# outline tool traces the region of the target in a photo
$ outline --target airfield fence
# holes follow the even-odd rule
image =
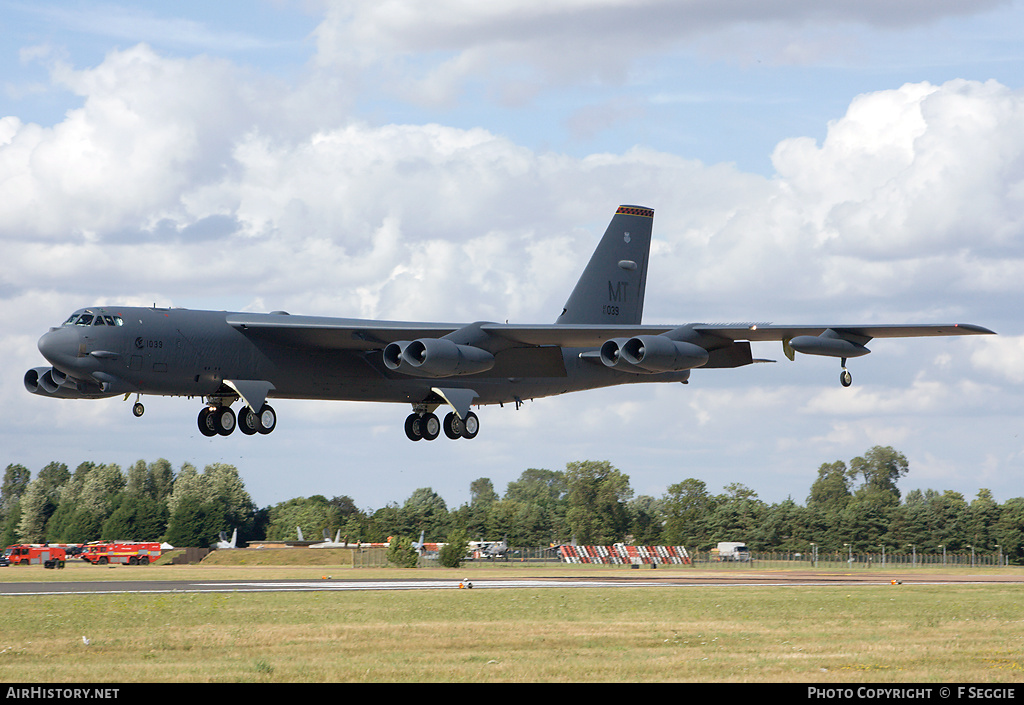
[[[851,569],[864,570],[894,568],[936,568],[965,569],[1008,565],[1006,556],[1000,553],[940,552],[877,553],[819,552],[816,558],[809,552],[752,552],[750,561],[719,561],[714,554],[704,551],[690,551],[691,566],[726,570],[799,568],[814,569]],[[564,563],[558,551],[547,547],[512,547],[507,558],[467,560],[467,564],[499,565],[504,563],[553,564]],[[385,551],[381,550],[377,555],[364,554],[363,562],[356,561],[356,566],[373,567],[386,565]],[[421,558],[420,565],[429,566],[438,564],[435,558]],[[672,568],[686,568],[683,564]]]

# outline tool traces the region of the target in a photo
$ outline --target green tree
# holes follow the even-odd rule
[[[248,538],[255,519],[255,506],[247,492],[236,468],[232,465],[217,463],[206,466],[201,474],[190,463],[184,463],[174,481],[173,487],[167,499],[168,512],[171,517],[175,516],[179,504],[186,499],[192,499],[197,506],[207,507],[210,512],[219,516],[222,525],[215,528],[213,536],[217,537],[221,531],[238,528],[240,541]]]
[[[621,541],[627,532],[629,525],[626,503],[632,496],[633,492],[629,485],[629,477],[615,468],[607,461],[568,462],[566,470],[567,491],[567,508],[566,517],[569,529],[579,542],[585,544],[609,544]]]
[[[983,488],[978,491],[975,499],[971,501],[967,511],[966,524],[964,528],[965,545],[981,546],[990,551],[998,542],[996,533],[1001,511],[1000,506],[994,501],[991,491]]]
[[[108,540],[128,540],[153,541],[164,535],[168,527],[168,519],[166,505],[148,496],[135,496],[124,492],[113,499],[114,510],[101,526],[101,538]]]
[[[900,493],[897,487],[897,481],[909,471],[909,465],[905,456],[889,446],[874,446],[862,456],[855,457],[850,463],[850,473],[853,477],[860,476],[864,479],[855,494],[862,499],[890,506],[898,505],[900,498]]]
[[[751,541],[765,550],[772,551],[797,552],[805,550],[811,541],[811,534],[809,530],[809,518],[812,510],[799,506],[791,497],[782,502],[767,507],[762,521]]]
[[[14,506],[24,493],[31,478],[31,473],[25,466],[18,464],[9,464],[5,470],[0,491],[0,521],[6,519]]]
[[[439,550],[438,560],[441,565],[448,568],[456,568],[461,566],[468,552],[469,538],[465,531],[460,529],[456,529],[449,533],[444,544]]]
[[[507,516],[515,517],[515,524],[509,531],[510,541],[513,535],[519,537],[513,541],[521,545],[546,545],[563,542],[571,536],[566,519],[568,486],[565,472],[531,468],[523,472],[518,480],[508,483],[500,510]],[[494,531],[498,528],[491,524],[488,529]],[[499,506],[494,504],[493,509],[498,510]]]
[[[663,527],[663,511],[661,507],[661,500],[647,495],[641,495],[627,502],[627,511],[629,519],[629,530],[628,542],[639,545],[656,545],[662,543]]]
[[[1002,510],[996,528],[996,533],[1000,547],[1009,562],[1015,565],[1024,565],[1024,497],[1010,499],[1002,505]]]
[[[693,478],[688,478],[680,482],[669,486],[663,498],[662,509],[665,518],[664,539],[669,545],[682,545],[695,550],[709,543],[706,526],[715,505],[703,481]]]
[[[840,511],[844,508],[851,498],[849,482],[849,472],[846,465],[843,461],[836,461],[832,463],[823,463],[818,470],[818,476],[811,487],[810,494],[807,499],[807,507],[814,509],[825,509],[835,511]]]
[[[225,523],[223,507],[214,502],[202,503],[199,498],[192,496],[185,496],[177,503],[175,510],[170,516],[165,540],[173,546],[205,548],[215,542]]]
[[[412,546],[412,539],[407,537],[393,537],[389,544],[386,554],[387,560],[398,567],[407,568],[417,568],[419,556],[416,550]]]
[[[298,539],[297,527],[301,527],[304,537],[308,540],[319,540],[325,530],[329,533],[332,528],[339,526],[340,518],[338,510],[323,495],[316,495],[306,498],[295,498],[276,504],[270,511],[270,521],[267,531],[267,538],[273,540]]]
[[[708,520],[709,532],[712,537],[712,543],[720,541],[742,541],[750,545],[766,512],[766,506],[752,489],[740,483],[731,483],[725,487],[725,494],[714,497],[715,507]],[[764,550],[763,546],[757,546],[758,550]]]
[[[421,532],[433,539],[447,534],[450,523],[449,513],[445,502],[442,497],[430,488],[426,487],[416,489],[402,506],[398,514],[399,525],[395,527],[397,533],[405,535],[414,535],[418,537]]]

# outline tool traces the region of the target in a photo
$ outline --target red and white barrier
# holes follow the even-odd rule
[[[558,548],[563,562],[572,563],[613,564],[690,564],[691,560],[684,546],[639,546],[616,544],[611,546],[573,546],[565,545]]]

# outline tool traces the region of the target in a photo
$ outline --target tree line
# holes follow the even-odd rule
[[[986,488],[969,501],[956,491],[914,490],[902,496],[896,484],[910,470],[906,457],[891,447],[876,446],[848,462],[822,463],[802,505],[791,498],[771,505],[759,499],[755,491],[740,483],[727,484],[721,494],[712,494],[704,481],[690,477],[668,487],[661,497],[635,496],[627,475],[606,461],[569,462],[564,470],[527,469],[499,495],[490,479],[482,477],[470,483],[470,501],[453,509],[431,487],[418,488],[404,501],[373,510],[360,510],[350,496],[301,496],[264,508],[255,507],[235,466],[220,463],[206,466],[202,472],[187,462],[175,473],[167,460],[139,461],[125,471],[116,465],[84,462],[72,471],[62,463],[49,463],[34,476],[23,465],[8,464],[0,488],[0,543],[74,543],[113,539],[164,540],[176,546],[208,546],[224,531],[238,530],[239,541],[296,539],[298,526],[309,539],[338,533],[349,542],[384,542],[390,537],[418,538],[422,531],[427,541],[445,541],[450,534],[490,540],[505,539],[513,546],[546,546],[575,540],[581,544],[685,545],[689,550],[707,550],[720,541],[744,541],[754,552],[806,552],[813,542],[821,552],[907,552],[912,545],[916,552],[1000,552],[1013,563],[1024,564],[1024,496],[998,504]]]

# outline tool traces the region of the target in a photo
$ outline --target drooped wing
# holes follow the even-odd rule
[[[470,327],[465,324],[386,321],[277,314],[227,314],[227,323],[248,335],[291,346],[333,350],[377,350],[394,341],[442,337]],[[713,324],[697,323],[690,326],[697,332],[733,341],[780,341],[804,335],[818,335],[828,330],[865,338],[889,338],[994,334],[990,329],[971,324],[817,325],[777,325],[765,323]],[[661,334],[677,329],[680,325],[650,325],[548,324],[535,325],[521,324],[479,323],[470,325],[492,339],[485,347],[543,347],[588,348],[599,347],[608,339]]]

